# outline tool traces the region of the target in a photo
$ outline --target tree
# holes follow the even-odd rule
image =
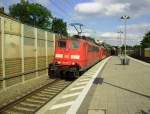
[[[29,24],[35,26],[37,26],[44,29],[50,29],[51,27],[51,23],[50,19],[52,16],[50,11],[45,7],[37,3],[30,3],[27,1],[21,0],[21,2],[10,6],[9,8],[9,12],[10,16],[14,17],[20,20],[21,22]]]
[[[150,31],[146,33],[142,41],[141,40],[141,44],[143,48],[147,48],[150,47]]]
[[[28,2],[21,1],[21,3],[14,4],[10,6],[9,7],[9,12],[10,16],[14,17],[20,20],[20,21],[26,23],[24,22],[28,22],[30,17],[29,14],[28,10],[29,4]]]
[[[52,31],[55,33],[60,34],[64,36],[68,36],[67,30],[67,26],[66,21],[65,23],[62,19],[54,18],[53,17],[52,26]]]

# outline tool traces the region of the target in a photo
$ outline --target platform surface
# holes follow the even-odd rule
[[[128,65],[121,65],[120,62],[121,64],[119,57],[112,57],[108,62],[103,71],[98,77],[103,79],[102,83],[95,84],[96,88],[93,94],[91,102],[89,103],[88,110],[88,114],[90,114],[91,110],[100,110],[101,114],[150,114],[150,67],[147,65],[142,64],[130,58],[130,64]],[[84,113],[85,112],[81,113],[84,114]]]
[[[58,95],[52,100],[43,107],[38,111],[37,110],[36,114],[76,114],[76,113],[85,97],[93,83],[94,79],[98,76],[99,73],[102,69],[109,59],[110,58],[106,58],[95,65],[86,72],[76,80],[69,86]],[[93,112],[93,110],[90,111]]]

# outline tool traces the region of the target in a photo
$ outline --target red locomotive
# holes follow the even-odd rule
[[[66,76],[79,76],[79,72],[83,71],[89,68],[105,57],[105,50],[103,46],[98,45],[95,43],[88,40],[76,38],[68,38],[66,39],[61,39],[57,41],[56,41],[54,57],[54,63],[51,65],[49,65],[49,74],[54,73],[60,73],[62,77],[65,73]]]

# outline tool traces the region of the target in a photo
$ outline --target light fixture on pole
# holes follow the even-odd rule
[[[125,23],[124,32],[124,41],[125,51],[124,55],[125,59],[125,64],[127,62],[126,59],[127,61],[126,56],[126,27],[127,19],[130,19],[130,17],[126,15],[125,15],[120,18],[123,19],[124,19],[124,25]]]
[[[121,30],[117,32],[119,35],[119,42],[118,46],[120,50],[120,56],[122,51],[121,49],[122,43],[121,35],[123,32]]]
[[[121,42],[122,38],[121,40],[121,34],[123,34],[123,32],[121,31],[116,32],[119,34],[120,46],[122,45],[122,40]]]

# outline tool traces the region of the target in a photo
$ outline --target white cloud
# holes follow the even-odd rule
[[[112,32],[102,32],[104,33],[100,33],[98,38],[96,39],[100,39],[112,45],[122,45],[124,41],[124,34],[121,35],[121,39],[120,40],[120,35],[118,33]],[[127,41],[127,45],[134,45],[139,44],[139,43],[142,39],[142,35],[140,34],[127,34],[127,39],[126,37]]]
[[[75,11],[82,14],[82,13],[85,14],[98,14],[98,12],[104,10],[102,6],[100,5],[102,4],[98,4],[95,2],[96,3],[92,2],[94,3],[90,2],[92,3],[88,2],[90,3],[85,3],[77,4],[74,9],[75,9]]]
[[[120,14],[124,12],[126,8],[127,8],[131,5],[128,3],[123,4],[121,3],[110,4],[104,5],[103,3],[99,2],[88,2],[90,3],[85,3],[77,4],[74,9],[75,9],[76,12],[81,14],[90,15],[109,15],[107,16],[113,15],[117,15],[118,13]]]
[[[150,31],[150,23],[140,23],[138,24],[133,24],[127,25],[127,31],[129,31],[131,33],[139,33],[144,34],[148,31]],[[124,30],[124,25],[121,25],[116,28],[123,30]]]
[[[82,35],[90,36],[99,39],[97,38],[108,39],[115,39],[113,40],[118,39],[119,35],[119,33],[115,32],[108,32],[110,31],[106,32],[103,32],[95,30],[88,28],[83,28],[83,32]],[[135,33],[127,32],[127,39],[130,39],[128,40],[133,39],[137,39],[142,38],[143,34],[141,33]],[[77,34],[76,30],[73,28],[72,27],[68,27],[68,33],[71,35]],[[137,27],[139,25],[131,25],[130,28],[132,29]],[[124,33],[121,34],[122,38],[124,38]],[[118,26],[118,28],[122,27],[121,28],[125,26]]]
[[[109,16],[110,15],[118,15],[119,13],[119,15],[125,12],[127,8],[128,9],[130,5],[129,3],[121,4],[123,3],[115,3],[117,4],[112,4],[108,6],[105,8],[106,10],[105,14]]]
[[[129,29],[150,29],[150,23],[139,23],[141,24],[137,24],[127,25],[128,30]],[[123,28],[124,26],[125,25],[121,25],[120,27],[119,25],[119,28]]]
[[[107,38],[117,38],[118,36],[118,34],[114,32],[103,32],[105,33],[101,33],[100,36],[100,37]]]
[[[120,37],[119,34],[120,33],[110,32],[104,32],[98,35],[103,38],[104,38],[108,39],[106,38],[111,39],[118,39]],[[127,39],[130,40],[136,40],[137,38],[137,40],[142,38],[142,34],[134,34],[128,33],[127,35]],[[124,34],[122,34],[121,37],[124,38]]]
[[[123,44],[124,36],[124,34],[121,35],[121,41],[120,39],[120,35],[116,32],[108,32],[94,31],[91,29],[84,29],[84,33],[82,33],[82,35],[94,37],[94,38],[99,40],[102,41],[103,41],[110,44],[114,45],[118,45]],[[143,35],[139,33],[140,34],[134,33],[127,33],[127,44],[130,45],[134,45],[138,43],[142,40]],[[70,28],[69,27],[68,31],[70,35],[73,35],[78,33],[74,30],[75,29]]]
[[[150,1],[146,0],[124,0],[126,1],[122,0],[95,0],[92,2],[86,2],[77,4],[74,8],[75,12],[78,12],[76,13],[88,16],[90,15],[101,16],[118,16],[126,14],[133,16],[137,16],[145,14],[149,14],[150,12],[149,13],[150,7]]]

